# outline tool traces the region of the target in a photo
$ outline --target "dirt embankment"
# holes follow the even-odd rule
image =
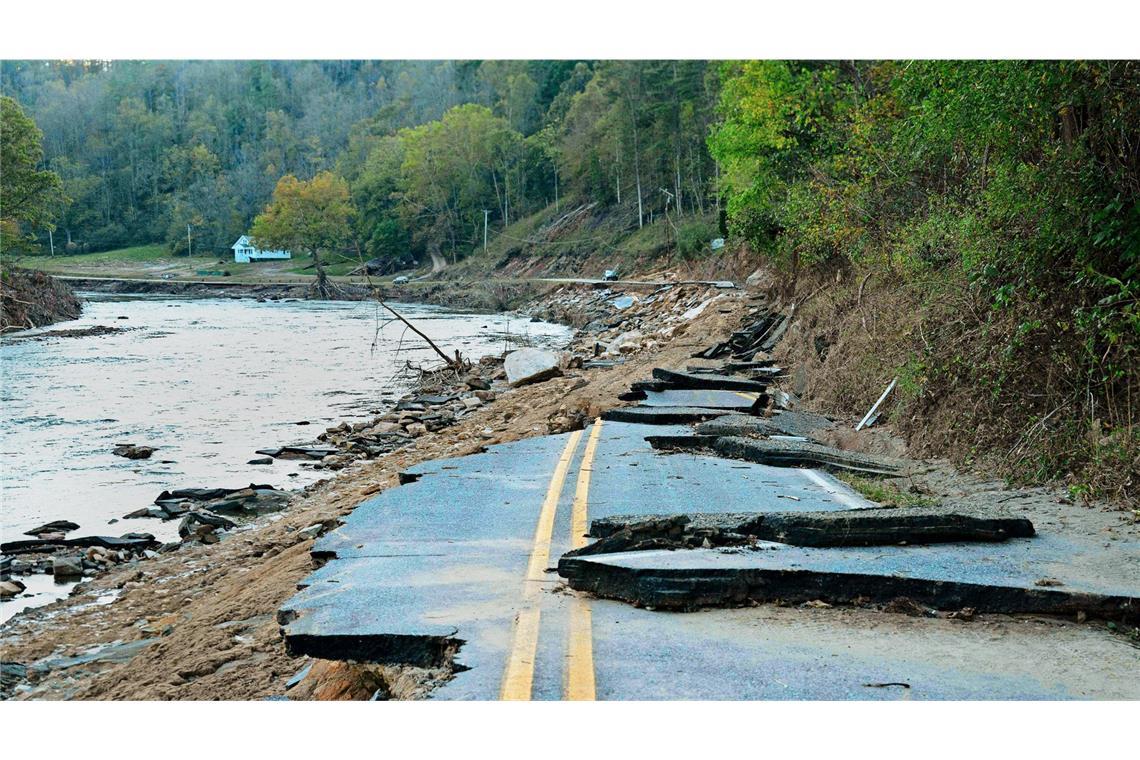
[[[989,296],[965,282],[913,281],[843,269],[802,276],[793,294],[782,297],[784,309],[794,308],[796,317],[775,356],[793,371],[792,387],[815,411],[858,418],[869,409],[895,376],[899,380],[882,408],[880,424],[889,423],[906,442],[906,452],[913,457],[945,457],[960,466],[996,474],[1022,484],[1062,484],[1075,500],[1111,498],[1119,505],[1133,509],[1140,503],[1140,426],[1119,421],[1136,414],[1134,402],[1122,397],[1113,408],[1097,405],[1075,366],[1084,346],[1048,338],[1040,324],[1062,324],[1073,316],[1059,297],[1050,314],[1027,307],[1001,312],[993,308]],[[776,294],[781,287],[771,278],[769,291]]]
[[[79,318],[81,311],[81,303],[69,286],[39,271],[5,267],[0,275],[0,331],[6,332],[40,327],[57,322]]]

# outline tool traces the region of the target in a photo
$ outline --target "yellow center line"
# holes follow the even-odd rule
[[[512,645],[501,686],[500,696],[501,700],[529,700],[531,696],[540,622],[539,592],[541,587],[535,582],[544,580],[544,571],[548,567],[552,534],[558,503],[570,462],[581,438],[583,432],[579,429],[571,434],[556,466],[540,511],[523,590],[524,607],[517,615]]]
[[[564,698],[568,700],[591,701],[595,699],[595,673],[592,652],[592,621],[590,605],[587,599],[577,596],[572,599],[570,614],[570,625]],[[571,549],[580,548],[586,544],[588,513],[588,495],[593,462],[603,423],[599,417],[595,422],[584,452],[577,481],[571,517]]]

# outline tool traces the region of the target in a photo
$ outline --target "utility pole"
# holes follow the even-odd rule
[[[50,255],[54,257],[54,248],[53,233],[50,227],[49,230],[49,235]]]
[[[488,224],[489,210],[483,209],[484,217],[484,226],[483,245],[483,249],[485,253],[487,249],[488,235]]]
[[[187,224],[188,255],[186,256],[191,257],[192,253],[191,246],[191,228],[190,224]]]

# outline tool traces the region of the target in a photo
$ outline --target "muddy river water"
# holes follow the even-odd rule
[[[327,475],[281,460],[269,466],[246,464],[259,448],[310,442],[331,423],[382,414],[406,391],[411,377],[404,366],[435,363],[436,356],[424,342],[375,303],[131,297],[89,295],[81,319],[51,326],[51,331],[103,325],[127,329],[109,334],[78,337],[7,338],[0,347],[0,530],[5,541],[27,538],[21,533],[50,520],[68,519],[81,525],[71,536],[147,531],[162,540],[177,540],[176,523],[147,519],[124,520],[122,515],[148,505],[164,489],[187,487],[240,487],[255,482],[296,489]],[[509,314],[465,314],[425,305],[394,305],[449,353],[457,349],[471,359],[519,345],[561,345],[569,339],[570,329]],[[0,617],[59,596],[66,589],[52,586],[50,576],[23,577],[30,595],[3,604]],[[112,455],[114,445],[125,442],[159,447],[150,460],[130,460]]]

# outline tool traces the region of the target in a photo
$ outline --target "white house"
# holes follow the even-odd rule
[[[262,250],[254,246],[247,235],[242,235],[232,247],[234,254],[234,261],[240,263],[246,263],[254,261],[277,259],[291,259],[291,252],[282,250]]]

